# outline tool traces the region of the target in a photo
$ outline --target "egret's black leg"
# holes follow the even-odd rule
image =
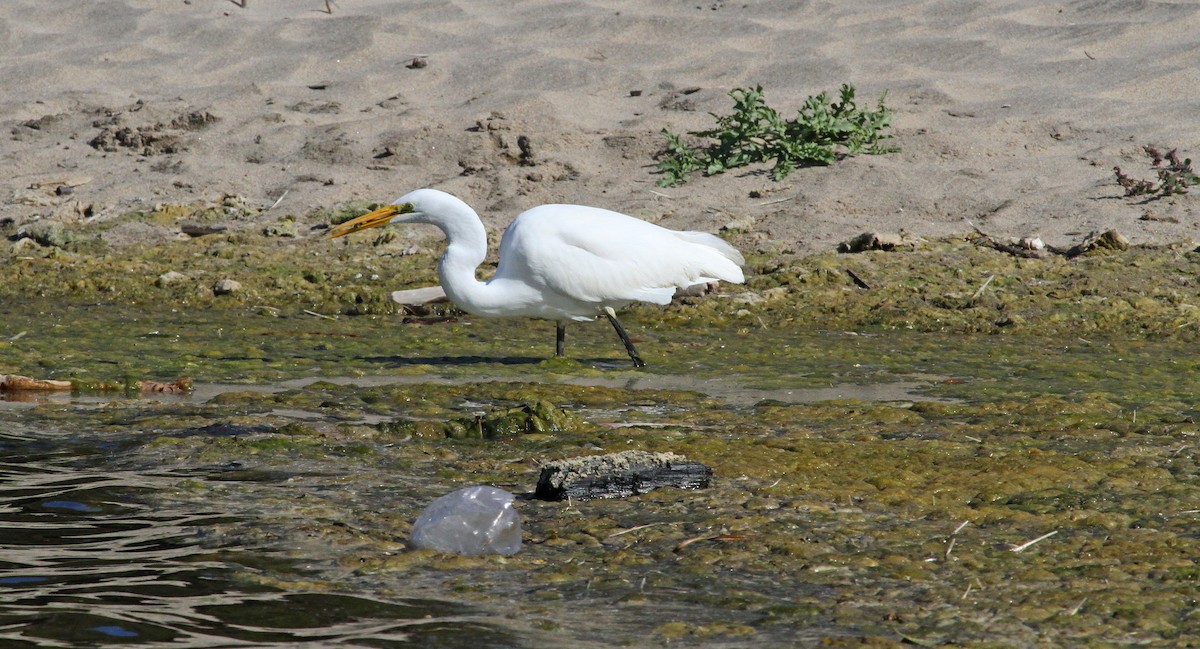
[[[561,357],[565,355],[565,327],[566,323],[562,321],[556,321],[556,356]]]
[[[617,318],[613,309],[609,307],[605,307],[605,315],[611,323],[619,336],[635,366],[639,368],[647,366],[641,358],[621,323]]]

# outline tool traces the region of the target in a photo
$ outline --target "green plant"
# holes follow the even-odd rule
[[[881,146],[880,141],[891,137],[886,131],[891,125],[892,111],[885,106],[886,93],[880,96],[875,110],[859,109],[855,102],[855,88],[843,83],[837,103],[825,92],[807,99],[795,118],[786,120],[774,109],[766,105],[761,86],[734,89],[728,94],[734,101],[734,111],[727,115],[712,114],[717,123],[714,129],[688,132],[690,136],[713,139],[717,142],[705,146],[691,147],[684,143],[681,136],[664,129],[661,134],[668,140],[664,151],[660,156],[658,168],[664,177],[658,182],[662,187],[685,183],[690,172],[701,171],[706,175],[715,175],[730,169],[756,163],[773,163],[770,173],[773,180],[781,180],[801,166],[830,164],[842,156],[860,153],[877,154],[898,151],[897,147]]]
[[[1127,197],[1155,194],[1163,196],[1188,193],[1188,186],[1200,184],[1200,178],[1191,167],[1191,158],[1181,159],[1177,149],[1173,149],[1164,155],[1155,146],[1147,145],[1142,148],[1151,160],[1151,165],[1158,175],[1158,182],[1134,178],[1124,173],[1119,166],[1114,167],[1117,183],[1124,188]]]

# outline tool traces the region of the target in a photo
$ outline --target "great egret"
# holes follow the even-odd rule
[[[620,213],[579,205],[541,205],[519,214],[502,236],[496,273],[486,283],[476,279],[476,271],[487,255],[487,235],[478,214],[462,200],[436,189],[418,189],[383,207],[330,229],[330,239],[391,222],[428,223],[440,227],[448,241],[437,270],[446,295],[465,312],[485,316],[523,316],[556,321],[556,356],[565,353],[565,325],[567,321],[590,321],[602,314],[611,322],[636,367],[646,366],[613,310],[635,301],[669,304],[676,289],[714,281],[743,282],[743,256],[731,245],[710,233],[670,230]]]

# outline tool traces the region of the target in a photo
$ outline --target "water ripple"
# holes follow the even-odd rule
[[[221,559],[230,548],[202,548],[198,530],[235,521],[218,511],[159,511],[147,504],[156,491],[169,489],[186,476],[175,474],[108,469],[93,440],[46,431],[11,428],[0,435],[0,605],[0,644],[7,646],[64,647],[170,643],[171,647],[320,646],[418,647],[498,647],[518,645],[505,632],[472,618],[470,610],[456,604],[426,600],[390,601],[348,594],[279,592],[238,578],[249,569]]]

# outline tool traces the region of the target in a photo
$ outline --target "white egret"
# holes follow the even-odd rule
[[[618,212],[578,205],[541,205],[519,214],[503,235],[499,251],[499,263],[492,279],[482,283],[475,274],[487,253],[487,235],[478,214],[462,200],[436,189],[418,189],[383,207],[330,229],[330,239],[391,222],[428,223],[441,228],[448,241],[437,270],[446,295],[467,313],[484,316],[523,316],[556,321],[556,356],[565,353],[565,324],[569,321],[590,321],[602,314],[611,322],[636,367],[645,366],[614,310],[636,301],[666,305],[677,289],[718,280],[742,283],[744,258],[732,245],[709,233],[670,230]]]

